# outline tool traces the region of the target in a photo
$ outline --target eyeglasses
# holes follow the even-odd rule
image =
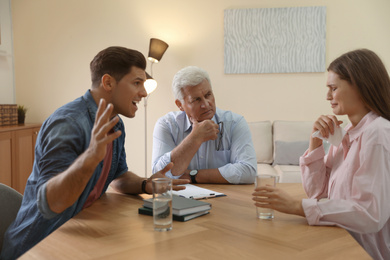
[[[222,147],[223,131],[223,122],[219,122],[217,123],[219,126],[219,134],[215,143],[215,149],[219,152]]]

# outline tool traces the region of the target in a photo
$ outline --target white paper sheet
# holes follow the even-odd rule
[[[222,196],[226,196],[225,194],[211,190],[203,188],[190,184],[186,184],[181,186],[186,186],[185,190],[176,191],[172,191],[173,194],[184,197],[188,198],[197,199],[203,199],[217,197]]]

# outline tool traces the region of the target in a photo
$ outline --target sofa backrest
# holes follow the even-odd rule
[[[255,149],[257,158],[257,163],[266,163],[268,164],[273,163],[275,156],[275,152],[278,152],[275,145],[276,142],[291,143],[296,143],[293,145],[298,145],[302,146],[304,141],[308,143],[313,126],[313,122],[309,121],[287,121],[277,120],[272,123],[269,121],[264,121],[250,122],[248,123]]]
[[[313,122],[309,121],[283,121],[279,120],[273,122],[273,142],[278,141],[290,142],[303,141],[308,141],[312,132]]]

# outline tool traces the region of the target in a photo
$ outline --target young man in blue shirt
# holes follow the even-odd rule
[[[89,206],[105,192],[109,185],[119,192],[131,194],[148,193],[152,192],[151,178],[144,179],[129,171],[127,166],[124,146],[125,136],[124,124],[119,114],[131,118],[135,116],[137,105],[147,94],[144,87],[146,62],[145,58],[140,52],[122,47],[110,47],[97,54],[90,64],[92,83],[92,87],[82,96],[58,109],[43,123],[37,139],[34,164],[32,172],[27,182],[21,207],[15,220],[10,226],[5,234],[1,259],[15,259],[21,255],[82,210]],[[173,166],[170,164],[157,174],[157,177],[165,177],[165,173]],[[173,184],[183,184],[189,182],[177,181]],[[176,185],[174,189],[183,189]]]

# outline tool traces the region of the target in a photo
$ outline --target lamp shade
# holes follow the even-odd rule
[[[146,71],[145,74],[146,72],[146,76],[147,80],[144,83],[145,91],[146,89],[147,95],[148,95],[154,91],[157,87],[157,84],[156,80],[154,80]]]
[[[156,38],[151,38],[150,41],[148,58],[151,62],[156,63],[158,63],[161,59],[163,55],[169,46],[168,44],[163,41]]]

